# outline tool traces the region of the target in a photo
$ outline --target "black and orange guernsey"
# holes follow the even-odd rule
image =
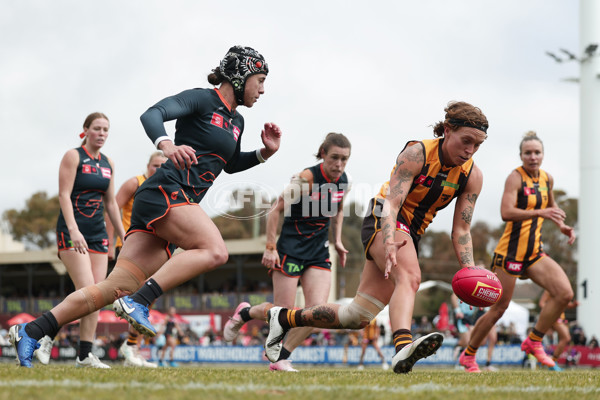
[[[397,220],[400,224],[404,224],[409,230],[413,240],[417,241],[436,215],[438,211],[448,206],[452,200],[463,192],[473,167],[473,160],[471,159],[459,166],[445,166],[443,162],[442,149],[443,138],[408,142],[405,148],[412,145],[422,146],[425,157],[424,164],[419,174],[416,175],[411,186],[408,194],[397,216]],[[376,200],[385,198],[389,192],[389,181],[382,186],[380,192],[375,196]],[[390,175],[394,175],[395,165]]]
[[[93,158],[83,146],[76,149],[79,156],[79,161],[71,194],[71,201],[73,208],[73,214],[79,230],[89,244],[98,242],[108,244],[108,237],[105,226],[103,214],[104,210],[103,197],[110,184],[113,171],[108,159],[104,154],[100,153],[98,158]],[[65,220],[61,209],[56,226],[58,249],[62,250],[72,247]],[[103,249],[98,249],[101,253]]]
[[[323,163],[307,168],[313,173],[313,184],[309,194],[303,196],[298,202],[291,205],[289,215],[285,216],[280,235],[277,244],[277,249],[280,255],[287,255],[306,262],[317,261],[326,261],[329,257],[329,249],[328,242],[330,221],[331,217],[337,215],[344,196],[348,191],[349,180],[345,171],[336,182],[331,180],[323,172]]]
[[[495,258],[500,259],[499,255],[505,260],[515,262],[527,262],[536,260],[543,252],[542,234],[541,233],[544,218],[540,217],[536,217],[520,221],[507,221],[504,232],[495,250]],[[517,194],[517,202],[516,207],[520,209],[527,210],[545,209],[548,205],[549,199],[549,181],[547,173],[540,169],[538,178],[534,178],[527,173],[521,166],[515,169],[521,175],[521,186]],[[509,264],[508,269],[512,268]]]
[[[132,213],[131,225],[128,234],[134,231],[154,232],[153,223],[167,214],[172,207],[199,203],[220,173],[224,171],[230,173],[240,172],[259,164],[256,152],[241,152],[240,147],[244,124],[243,116],[230,106],[217,89],[192,89],[164,99],[148,109],[141,117],[142,123],[150,140],[167,135],[163,122],[176,119],[174,145],[186,145],[195,149],[195,157],[198,163],[182,170],[177,169],[170,159],[139,187],[135,195]]]

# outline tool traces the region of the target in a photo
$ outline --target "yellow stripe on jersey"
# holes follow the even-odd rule
[[[521,262],[535,259],[543,249],[541,231],[544,218],[538,217],[520,221],[507,221],[504,232],[494,252],[500,254],[507,259]],[[539,177],[535,179],[528,174],[521,166],[515,169],[521,176],[522,183],[517,195],[517,202],[516,206],[520,209],[528,210],[543,209],[547,208],[549,199],[549,187],[548,176],[546,172],[542,170],[539,171]]]
[[[133,198],[132,196],[124,206],[123,205],[121,216],[122,214],[122,222],[125,233],[129,229],[131,222],[131,218],[133,202]],[[145,175],[136,176],[138,183],[138,189],[146,179]],[[122,247],[122,242],[120,237],[118,237],[116,242],[115,247]]]
[[[442,164],[442,153],[441,146],[443,142],[443,138],[428,140],[408,142],[405,147],[416,145],[423,146],[425,154],[425,162],[421,171],[415,178],[405,201],[398,216],[398,220],[410,227],[411,232],[419,236],[423,234],[439,210],[449,205],[452,200],[460,194],[466,184],[473,166],[472,158],[460,166],[447,167]],[[389,181],[383,184],[376,198],[385,198],[389,193]],[[396,165],[394,165],[390,177],[394,174]]]

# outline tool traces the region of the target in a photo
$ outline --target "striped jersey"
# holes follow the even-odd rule
[[[131,224],[131,218],[134,196],[132,196],[123,207],[121,211],[122,219],[122,223],[126,233]],[[147,179],[145,175],[139,175],[135,177],[138,183],[138,188]],[[115,247],[122,247],[122,242],[121,238],[117,236],[117,241],[116,239]]]
[[[424,164],[420,173],[416,175],[410,188],[409,193],[404,202],[397,217],[398,222],[405,225],[409,228],[412,238],[416,240],[421,236],[436,215],[438,211],[448,206],[453,199],[462,193],[466,185],[474,164],[472,158],[460,166],[448,167],[443,164],[442,148],[443,138],[408,142],[403,150],[412,145],[419,145],[423,147],[425,158]],[[385,198],[389,193],[389,180],[381,188],[379,192],[375,197],[381,199]],[[396,164],[391,172],[393,176]]]
[[[507,221],[504,232],[495,250],[495,253],[504,255],[505,259],[517,261],[526,261],[534,259],[543,251],[543,247],[541,231],[544,218],[539,217],[518,221]],[[521,186],[517,195],[517,208],[525,210],[545,209],[548,205],[549,199],[549,181],[547,173],[540,169],[538,178],[531,177],[521,166],[515,169],[521,175]]]

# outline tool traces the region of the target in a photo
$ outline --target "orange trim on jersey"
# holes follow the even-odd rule
[[[221,101],[222,101],[229,111],[233,110],[232,109],[231,105],[227,102],[220,92],[218,88],[213,89],[215,90],[215,91],[218,95]]]
[[[334,182],[327,176],[323,168],[323,163],[322,163],[318,166],[320,166],[320,170],[323,176],[329,184],[330,183],[337,183],[341,177],[341,176]]]
[[[89,152],[86,148],[85,145],[83,145],[81,146],[87,155],[94,160],[96,160]],[[97,162],[98,161],[102,160],[101,159],[101,154],[99,151],[98,156]]]

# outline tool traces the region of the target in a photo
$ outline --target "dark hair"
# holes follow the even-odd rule
[[[451,130],[456,130],[463,126],[484,127],[486,130],[489,126],[487,118],[479,108],[465,102],[455,101],[450,101],[444,111],[446,112],[444,121],[441,121],[436,124],[433,129],[435,137],[443,137],[445,127],[447,127]],[[458,120],[462,122],[461,124],[451,123],[450,120]]]
[[[84,130],[90,127],[94,120],[102,118],[105,119],[110,122],[108,118],[104,113],[99,112],[96,112],[89,114],[84,121],[83,126]],[[85,144],[87,140],[87,136],[85,136],[82,141],[81,146]]]
[[[539,141],[542,146],[542,151],[543,149],[543,143],[541,140],[534,131],[529,131],[524,134],[522,141],[521,139],[521,141],[519,146],[520,154],[522,154],[522,147],[524,142],[528,141],[535,140]]]
[[[342,148],[346,148],[351,149],[351,144],[347,137],[340,133],[330,132],[332,133],[328,133],[325,139],[320,146],[318,150],[317,154],[315,154],[317,160],[322,159],[322,153],[328,154],[327,153],[331,146],[336,146]]]
[[[222,83],[225,79],[223,75],[221,73],[218,66],[217,67],[213,69],[209,75],[207,77],[208,82],[213,85],[216,86]]]

